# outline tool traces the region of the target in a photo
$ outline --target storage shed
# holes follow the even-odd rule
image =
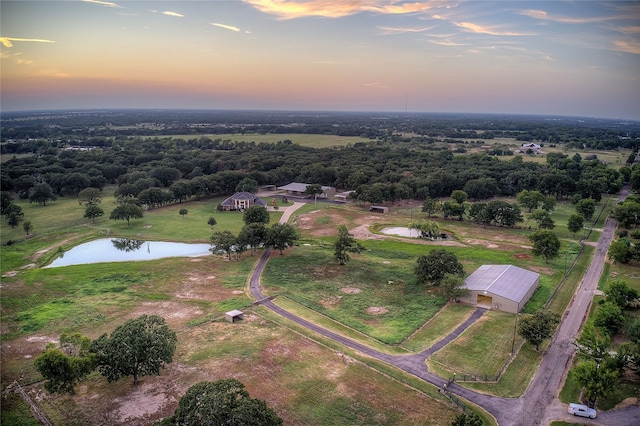
[[[461,302],[496,310],[513,313],[518,313],[524,306],[539,285],[540,274],[511,265],[482,265],[465,279],[465,285],[471,291],[468,296],[460,299]]]
[[[389,208],[384,206],[372,205],[371,205],[369,209],[370,212],[378,213],[382,213],[385,214],[389,212]]]
[[[225,319],[228,321],[233,323],[237,320],[242,320],[243,318],[244,313],[242,311],[238,310],[233,310],[225,313]]]

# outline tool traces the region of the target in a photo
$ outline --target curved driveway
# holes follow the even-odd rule
[[[529,426],[547,424],[554,419],[571,420],[572,416],[566,413],[566,406],[555,398],[561,386],[565,371],[568,367],[574,352],[572,343],[588,310],[602,270],[606,253],[615,229],[615,221],[608,220],[598,244],[596,254],[573,300],[568,308],[558,331],[554,337],[532,382],[524,396],[517,398],[504,398],[487,395],[462,387],[454,383],[448,386],[449,391],[480,406],[493,415],[500,425]],[[261,305],[286,318],[308,329],[368,356],[385,362],[441,388],[448,381],[429,372],[426,366],[426,358],[454,339],[481,316],[485,309],[477,308],[471,317],[450,334],[425,351],[410,355],[392,355],[380,352],[303,319],[276,305],[263,294],[260,283],[260,277],[272,252],[270,247],[261,256],[251,276],[249,285],[250,293]],[[624,409],[599,413],[597,420],[580,419],[584,423],[602,425],[625,425],[640,424],[640,406],[632,406]],[[283,213],[279,223],[286,223],[294,211],[305,203],[295,203]],[[622,200],[628,193],[628,189],[620,195]]]

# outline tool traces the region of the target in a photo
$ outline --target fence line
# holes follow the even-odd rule
[[[35,418],[39,421],[45,426],[52,426],[52,425],[41,410],[39,408],[28,395],[21,385],[16,381],[15,381],[5,389],[5,398],[8,393],[12,391],[18,393],[22,398],[30,407],[31,412]]]

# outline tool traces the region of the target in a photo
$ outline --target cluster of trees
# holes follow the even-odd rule
[[[266,227],[270,220],[268,212],[263,206],[251,206],[243,213],[243,220],[245,224],[237,236],[235,236],[228,230],[216,232],[210,237],[213,253],[225,253],[230,260],[232,253],[235,253],[239,259],[248,248],[253,252],[258,248],[264,246],[269,246],[279,250],[281,255],[285,249],[293,245],[298,238],[297,230],[291,224],[274,224],[269,228]],[[216,223],[215,218],[211,217],[207,223],[213,227]]]
[[[596,159],[584,160],[577,156],[570,158],[564,154],[549,153],[545,164],[526,162],[519,157],[510,161],[502,161],[485,153],[460,156],[454,156],[447,147],[440,148],[420,140],[399,141],[394,137],[337,148],[310,148],[283,142],[277,144],[234,142],[200,137],[192,140],[125,138],[112,139],[109,146],[100,145],[91,150],[62,150],[58,147],[39,150],[37,155],[12,159],[4,163],[0,173],[2,190],[15,192],[20,198],[31,198],[43,204],[57,196],[75,196],[85,188],[102,188],[107,184],[119,184],[118,195],[138,197],[149,209],[173,202],[181,202],[193,197],[199,198],[226,195],[254,187],[242,181],[249,178],[253,185],[275,184],[280,186],[293,180],[354,190],[353,196],[358,202],[378,203],[403,199],[420,199],[444,197],[456,190],[464,191],[472,200],[482,200],[497,196],[512,196],[524,190],[537,191],[547,197],[568,197],[575,194],[598,201],[604,193],[618,192],[624,181],[636,177],[628,166],[615,171]],[[448,205],[445,215],[455,217],[460,215],[460,206]]]
[[[584,397],[589,405],[594,406],[599,398],[604,397],[614,390],[626,369],[631,369],[636,375],[640,375],[640,319],[632,315],[630,311],[640,308],[640,302],[637,291],[629,287],[625,281],[611,281],[605,288],[605,299],[600,301],[594,317],[586,322],[580,337],[575,342],[579,355],[579,361],[573,369],[574,378],[584,387]],[[618,346],[616,350],[612,352],[611,337],[622,330],[625,331],[628,342]]]
[[[43,352],[34,361],[35,367],[46,380],[45,388],[51,392],[73,393],[75,385],[87,375],[96,369],[111,382],[131,375],[136,385],[139,377],[149,375],[159,375],[160,371],[166,364],[171,363],[176,347],[177,338],[175,332],[169,328],[162,317],[142,315],[136,319],[129,320],[114,330],[110,335],[104,334],[94,341],[78,334],[61,336],[59,344],[49,343]]]

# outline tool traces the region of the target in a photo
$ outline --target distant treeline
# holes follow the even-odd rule
[[[631,167],[614,170],[596,159],[582,159],[579,154],[570,157],[560,153],[548,153],[544,164],[524,161],[519,156],[507,162],[485,153],[454,156],[450,150],[427,142],[425,138],[395,138],[356,143],[352,146],[320,149],[299,146],[287,140],[275,144],[231,141],[201,137],[188,140],[127,138],[101,139],[106,143],[87,150],[62,149],[57,142],[38,142],[36,155],[11,159],[3,163],[1,173],[1,190],[14,192],[26,199],[36,184],[45,182],[58,196],[74,196],[87,187],[102,188],[108,184],[118,184],[120,195],[137,195],[148,188],[167,188],[180,201],[193,197],[206,197],[232,194],[243,179],[248,178],[260,185],[283,185],[295,181],[332,186],[341,189],[356,190],[361,201],[375,202],[446,197],[454,190],[464,190],[471,199],[486,199],[496,196],[512,196],[523,190],[537,190],[547,195],[562,198],[578,193],[583,197],[599,200],[604,193],[616,193],[631,176]]]

